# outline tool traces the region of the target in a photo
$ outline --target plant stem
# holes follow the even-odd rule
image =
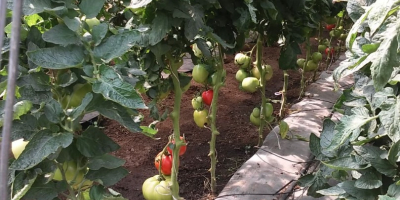
[[[265,121],[266,115],[265,117],[266,110],[266,106],[267,100],[265,96],[266,78],[265,80],[266,71],[262,66],[263,45],[263,34],[259,33],[258,35],[256,51],[256,64],[258,69],[260,73],[260,89],[262,101],[261,104],[261,113],[260,118],[261,118],[260,122],[259,131],[259,138],[257,146],[261,147],[264,141],[264,136],[263,132],[265,125]]]
[[[179,163],[179,151],[181,146],[183,146],[183,142],[180,138],[180,126],[179,122],[180,116],[180,109],[182,97],[182,90],[180,86],[180,82],[178,76],[178,71],[177,71],[180,66],[176,66],[170,65],[171,71],[171,75],[173,83],[175,96],[174,101],[174,106],[173,110],[170,115],[171,118],[173,123],[173,135],[175,143],[174,145],[173,152],[173,161],[171,179],[172,186],[171,187],[172,197],[177,200],[181,199],[179,196],[179,187],[177,179],[178,175]],[[171,63],[177,63],[172,61]],[[171,61],[171,56],[170,59]]]
[[[217,131],[216,123],[217,109],[219,93],[220,88],[223,86],[222,78],[223,66],[223,51],[222,47],[219,43],[218,46],[218,51],[220,56],[219,60],[220,62],[216,65],[217,69],[216,74],[217,83],[213,86],[213,97],[211,107],[211,115],[209,116],[211,123],[211,132],[210,151],[208,155],[210,157],[211,161],[211,166],[210,170],[211,176],[211,191],[212,195],[216,194],[216,166],[217,162],[216,143],[216,137],[220,134],[218,130]]]
[[[322,25],[320,21],[318,28],[318,46],[321,42],[321,39]],[[319,68],[320,68],[321,62],[319,62],[318,65],[317,71],[316,69],[313,73],[313,82],[317,81],[316,80],[316,75]]]
[[[301,90],[299,96],[299,100],[304,95],[305,85],[306,87],[305,82],[305,77],[304,75],[306,66],[308,62],[310,54],[310,39],[308,35],[307,34],[306,47],[306,57],[303,67],[301,81]]]
[[[279,116],[282,120],[283,116],[283,113],[285,105],[287,100],[286,96],[287,90],[288,85],[289,75],[286,70],[283,71],[284,75],[284,83],[282,91],[281,104],[280,113],[279,111]]]

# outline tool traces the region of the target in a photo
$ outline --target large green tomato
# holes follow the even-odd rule
[[[315,71],[318,67],[318,66],[313,60],[309,60],[307,63],[306,68],[305,66],[305,70],[306,72]]]
[[[196,125],[202,128],[204,127],[204,125],[208,123],[208,118],[207,120],[208,115],[208,111],[205,109],[203,110],[195,110],[193,114],[194,122],[195,120]]]
[[[244,69],[249,67],[251,59],[250,57],[242,53],[237,53],[239,54],[236,54],[234,59],[234,63],[239,66],[239,67]]]
[[[192,72],[193,79],[198,83],[204,83],[206,81],[209,74],[209,73],[206,68],[206,65],[204,64],[197,64],[199,65],[195,65]]]
[[[242,87],[244,91],[251,92],[251,93],[257,91],[257,90],[259,86],[259,82],[257,78],[253,77],[248,77],[244,79],[243,79],[242,83]]]
[[[166,180],[159,180],[159,175],[156,175],[147,179],[146,179],[142,186],[142,191],[143,195],[146,200],[173,200],[172,195],[170,187],[170,182],[166,177]]]
[[[248,71],[247,73],[244,69],[239,69],[236,74],[235,77],[237,81],[242,82],[244,78],[249,77]]]
[[[254,108],[251,114],[255,117],[258,118],[260,117],[260,110],[257,106],[256,108]]]
[[[320,52],[324,52],[327,47],[327,46],[323,44],[319,44],[321,45],[318,45],[318,51]]]
[[[63,164],[63,169],[65,174],[66,180],[68,183],[73,185],[74,186],[79,186],[79,184],[83,181],[84,177],[84,170],[82,170],[78,171],[77,167],[77,163],[74,161],[68,161]],[[63,180],[62,174],[58,167],[54,173],[53,180],[59,181]]]
[[[67,108],[67,104],[68,106],[68,108],[74,108],[78,107],[81,103],[86,94],[92,91],[92,87],[91,84],[87,83],[85,84],[76,84],[73,88],[73,93],[70,95],[68,95],[63,98],[61,103],[62,103],[63,108]],[[69,100],[69,105],[68,103]]]
[[[312,61],[313,59],[314,63],[317,63],[321,61],[322,59],[322,54],[319,52],[314,52],[312,55]]]
[[[272,115],[273,111],[273,105],[270,103],[266,103],[265,114],[266,117],[270,117]]]
[[[303,68],[304,67],[305,59],[304,58],[300,58],[296,61],[296,65],[297,64],[299,68]]]
[[[24,139],[22,138],[17,140],[16,140],[12,142],[11,147],[12,145],[11,149],[12,147],[12,152],[15,158],[17,159],[23,151],[28,143],[30,142],[28,141],[24,141]]]
[[[255,117],[252,113],[250,116],[250,122],[256,126],[260,126],[261,120],[262,119]]]
[[[262,65],[262,69],[265,70],[265,80],[267,81],[271,79],[273,75],[273,71],[271,65]],[[261,77],[261,74],[256,66],[254,66],[251,71],[252,75],[258,79],[262,78]]]
[[[202,97],[200,96],[197,97],[192,99],[191,103],[193,108],[193,109],[197,110],[201,108],[202,106]]]

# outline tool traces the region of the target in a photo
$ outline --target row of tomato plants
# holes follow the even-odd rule
[[[250,30],[257,34],[257,42],[252,51],[236,54],[235,61],[239,68],[236,76],[242,90],[249,92],[260,92],[262,99],[259,107],[254,108],[249,120],[259,128],[259,147],[263,143],[265,127],[274,121],[271,100],[265,96],[267,81],[273,76],[271,66],[264,62],[262,50],[265,45],[271,45],[279,41],[282,45],[279,67],[285,71],[285,85],[282,91],[282,112],[286,101],[285,93],[288,81],[287,70],[296,68],[297,54],[301,53],[299,45],[321,31],[322,22],[336,15],[338,25],[343,15],[337,14],[344,9],[344,5],[312,0],[300,2],[290,0],[282,1],[184,1],[176,3],[170,0],[152,1],[115,1],[111,0],[61,1],[45,0],[41,1],[25,0],[24,4],[20,38],[21,44],[12,136],[14,157],[9,162],[9,182],[11,197],[15,199],[53,199],[60,195],[70,199],[121,199],[116,192],[107,188],[129,174],[122,166],[124,161],[109,154],[120,147],[104,134],[96,124],[83,128],[80,122],[85,114],[95,111],[106,117],[117,121],[133,132],[141,132],[153,138],[157,132],[156,124],[170,117],[173,122],[173,132],[165,147],[155,159],[155,165],[159,170],[160,174],[147,180],[142,187],[145,199],[180,199],[177,179],[179,170],[179,155],[183,154],[187,141],[181,136],[179,123],[182,94],[189,88],[192,77],[177,71],[183,65],[183,55],[190,54],[194,65],[193,80],[205,85],[202,96],[193,98],[194,120],[199,127],[209,126],[211,131],[210,152],[211,193],[216,193],[216,137],[220,134],[216,126],[219,89],[223,87],[226,74],[223,64],[223,53],[234,53],[241,49]],[[161,113],[156,104],[172,90],[174,94],[174,106],[173,111]],[[141,109],[149,109],[154,122],[146,126],[141,124],[142,118]],[[9,53],[9,38],[11,34],[11,22],[6,28],[5,46],[1,52],[6,58]],[[311,56],[307,53],[306,61],[299,64],[305,72],[307,67],[320,59],[320,55]],[[4,66],[1,72],[1,87],[3,100],[6,94],[7,70]],[[7,22],[12,15],[12,2],[8,2]],[[283,136],[287,133],[288,125],[282,122],[281,127]],[[145,94],[153,100],[146,105],[141,95]],[[327,54],[332,55],[330,39]],[[169,74],[168,78],[162,78],[161,73]],[[1,64],[6,66],[8,60],[4,59]],[[255,51],[255,60],[253,64],[252,56]],[[333,56],[327,56],[330,61]],[[339,35],[335,32],[332,37]]]

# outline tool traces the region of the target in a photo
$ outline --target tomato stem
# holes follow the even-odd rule
[[[310,39],[309,35],[307,35],[306,46],[306,56],[305,61],[303,65],[303,69],[301,75],[301,90],[299,96],[298,100],[299,99],[301,99],[303,97],[306,84],[305,86],[305,69],[309,60],[310,52]]]
[[[179,153],[180,147],[184,145],[182,140],[180,138],[180,126],[179,122],[180,116],[180,111],[182,96],[182,90],[180,86],[180,83],[178,75],[178,71],[177,71],[180,66],[175,66],[170,63],[178,63],[173,61],[174,58],[171,56],[169,56],[171,75],[173,83],[175,96],[174,101],[174,106],[173,110],[170,115],[173,122],[173,131],[174,141],[175,141],[172,155],[173,157],[173,161],[171,179],[171,191],[173,199],[177,199],[177,200],[181,199],[179,195],[179,187],[177,179],[178,175],[179,167]],[[160,168],[161,170],[161,165]]]
[[[260,89],[262,101],[261,104],[261,112],[260,116],[261,120],[260,119],[259,134],[259,138],[257,146],[261,147],[264,141],[264,131],[265,123],[266,115],[265,117],[266,110],[266,106],[267,100],[265,95],[266,81],[265,74],[266,76],[266,68],[262,68],[263,42],[263,34],[260,33],[262,32],[259,32],[256,45],[256,66],[258,69],[260,73]]]
[[[222,44],[218,44],[219,62],[219,63],[215,65],[217,69],[216,74],[217,83],[213,86],[213,96],[211,106],[211,113],[209,117],[211,122],[211,132],[210,151],[208,155],[209,157],[210,155],[211,164],[210,171],[211,175],[211,179],[210,183],[211,187],[211,191],[212,195],[216,194],[216,168],[217,158],[216,153],[217,155],[216,148],[216,137],[220,134],[217,129],[216,123],[217,109],[219,93],[220,88],[223,86],[222,76],[224,63],[223,62],[223,49],[221,45]]]
[[[281,105],[279,115],[279,116],[282,120],[283,116],[284,106],[285,106],[287,98],[286,97],[287,89],[288,85],[289,75],[286,70],[283,70],[284,76],[284,83],[283,88],[281,94],[282,92],[281,96],[282,94],[281,101]]]

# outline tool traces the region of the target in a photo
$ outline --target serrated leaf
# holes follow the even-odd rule
[[[320,137],[320,141],[321,151],[325,156],[332,157],[336,154],[335,153],[334,151],[328,151],[326,150],[328,146],[332,143],[332,141],[335,135],[335,128],[336,124],[331,119],[327,118],[323,121],[323,128]]]
[[[315,157],[315,159],[320,160],[324,158],[324,156],[321,151],[320,138],[315,135],[316,134],[311,133],[310,138],[309,147],[311,152]]]
[[[363,169],[367,168],[365,166],[358,163],[354,156],[344,156],[346,157],[341,157],[327,161],[322,161],[322,163],[331,168],[338,170],[356,170]]]
[[[321,190],[319,190],[316,192],[325,196],[338,196],[342,194],[345,194],[346,192],[345,190],[338,186],[335,186]]]
[[[120,148],[118,144],[117,144],[111,139],[106,135],[105,135],[103,131],[96,127],[91,126],[83,132],[81,136],[77,138],[77,140],[76,144],[77,148],[82,154],[83,155],[87,157],[95,157],[100,156],[104,154],[109,153],[116,150]]]
[[[121,56],[134,46],[147,46],[149,43],[149,38],[148,33],[143,33],[136,30],[131,30],[133,31],[128,31],[114,35],[109,37],[102,43],[94,48],[94,56],[100,59],[104,60],[104,62],[109,62],[113,59]]]
[[[388,160],[384,159],[381,158],[381,155],[385,152],[377,147],[364,145],[365,146],[355,146],[353,147],[359,155],[369,162],[377,171],[389,177],[394,177],[397,173],[397,167],[396,165],[392,165]]]
[[[43,33],[42,37],[44,41],[65,46],[72,44],[78,44],[80,43],[80,39],[75,32],[70,29],[64,24],[58,24],[47,31]]]
[[[100,181],[100,183],[106,187],[108,187],[115,184],[116,183],[126,176],[129,172],[125,169],[121,167],[117,167],[119,168],[111,169],[102,168],[98,170],[88,170],[90,171],[86,174],[86,178],[87,178],[94,181]]]
[[[58,86],[63,87],[67,87],[74,83],[78,80],[78,78],[75,73],[71,72],[72,73],[64,73],[59,76],[57,80],[58,82]]]
[[[96,157],[90,158],[88,164],[89,169],[95,170],[99,170],[100,168],[113,169],[121,166],[125,164],[125,160],[118,158],[110,154],[106,154]]]
[[[388,155],[388,160],[392,165],[396,166],[399,158],[400,148],[400,141],[398,141],[394,143],[389,150]]]
[[[157,13],[157,14],[154,19],[151,26],[151,31],[149,35],[149,44],[151,45],[155,45],[161,41],[164,38],[171,28],[169,20],[169,18],[166,14],[162,13]]]
[[[361,178],[357,179],[354,185],[356,187],[362,189],[371,189],[380,188],[382,185],[382,178],[381,174],[376,172],[377,171],[368,171],[361,176]]]
[[[81,66],[84,60],[84,53],[82,47],[71,45],[73,46],[63,47],[59,46],[48,48],[40,49],[33,51],[27,51],[27,55],[30,61],[44,68],[51,69],[63,69],[76,67]]]
[[[79,5],[80,10],[85,14],[87,19],[93,18],[97,16],[101,9],[102,9],[105,2],[105,0],[82,0],[80,4]]]
[[[50,83],[50,76],[41,71],[38,72],[32,73],[30,73],[21,77],[17,80],[17,85],[20,87],[26,86],[28,85],[32,87],[35,91],[49,91],[51,90]]]
[[[56,124],[57,123],[61,122],[62,119],[64,115],[64,113],[60,103],[57,101],[53,99],[51,99],[51,100],[47,102],[43,109],[45,115],[49,121]]]
[[[11,164],[10,168],[18,170],[26,170],[31,168],[35,166],[42,161],[48,156],[52,153],[56,152],[59,147],[65,148],[71,144],[73,139],[73,134],[68,132],[60,133],[52,133],[49,129],[44,129],[35,134],[27,145],[25,149],[21,154],[19,158],[13,162]]]
[[[204,19],[204,13],[203,9],[200,5],[196,5],[188,8],[188,13],[190,13],[191,17],[192,18],[186,19],[185,18],[184,33],[185,37],[189,40],[193,40],[196,35],[202,30],[204,26],[204,22],[203,17]]]
[[[91,103],[86,108],[87,112],[96,111],[98,111],[101,115],[119,122],[122,125],[128,129],[133,132],[141,132],[141,128],[139,126],[139,122],[135,121],[134,118],[135,116],[131,113],[135,113],[133,111],[122,106],[121,105],[111,101],[106,100],[100,95],[95,95]],[[153,135],[146,134],[146,135],[151,136]]]
[[[25,0],[24,2],[23,0],[22,10],[25,16],[26,15],[30,15],[43,12],[46,8],[51,8],[52,6],[52,2],[49,0]],[[13,4],[14,0],[7,0],[7,8],[11,10],[13,9]]]
[[[256,13],[257,9],[251,4],[247,4],[248,9],[251,17],[251,20],[254,21],[252,22],[256,24],[257,22],[257,17]]]
[[[64,181],[58,182],[60,183],[50,182],[46,183],[43,179],[38,178],[34,183],[31,188],[24,197],[24,199],[33,199],[48,200],[52,200],[57,197],[59,192],[64,192],[67,188],[67,183]]]
[[[14,120],[12,123],[11,141],[13,141],[22,138],[26,139],[30,139],[37,131],[39,131],[37,127],[37,120],[34,116],[30,115],[24,115],[20,117],[20,120]]]
[[[338,148],[343,144],[345,143],[348,138],[349,138],[353,131],[359,129],[359,128],[372,120],[377,118],[377,116],[373,117],[369,117],[368,115],[355,115],[347,116],[349,115],[344,115],[340,121],[336,126],[335,129],[337,132],[333,138],[330,144],[326,147],[325,151],[332,151]]]
[[[93,84],[93,92],[103,95],[105,99],[113,101],[122,105],[123,106],[134,109],[145,109],[147,108],[144,103],[142,98],[132,86],[128,83],[124,82],[118,74],[111,68],[102,64],[99,68],[99,77]]]
[[[400,141],[400,96],[397,96],[396,100],[394,101],[387,100],[385,103],[380,106],[381,111],[378,116],[388,135],[393,141],[393,142],[397,142]]]
[[[320,194],[316,192],[319,191],[319,190],[329,188],[330,186],[327,182],[327,180],[322,176],[321,172],[317,172],[312,183],[308,189],[307,194],[309,196],[315,197],[315,198],[323,196]]]
[[[106,35],[108,31],[108,24],[104,23],[101,23],[101,24],[94,26],[92,30],[92,38],[95,43],[96,46],[100,44],[103,39]]]
[[[345,181],[339,186],[343,189],[349,194],[357,198],[357,199],[368,200],[375,200],[375,197],[379,194],[379,190],[374,190],[360,189],[355,187],[355,181]]]
[[[375,33],[382,24],[386,19],[389,12],[392,8],[392,7],[395,2],[396,1],[385,1],[385,3],[381,3],[375,4],[370,8],[372,8],[369,12],[369,14],[367,18],[368,24],[371,31],[371,35],[375,34]]]
[[[93,98],[93,94],[91,93],[87,93],[82,100],[81,104],[72,111],[70,117],[71,115],[72,120],[75,120],[79,118],[84,112],[87,106],[89,105]]]
[[[44,102],[48,102],[48,101],[52,100],[52,92],[50,91],[37,91],[33,89],[31,85],[27,85],[22,87],[18,90],[21,96],[22,97],[18,100],[28,100],[32,102],[34,104],[38,105]]]

